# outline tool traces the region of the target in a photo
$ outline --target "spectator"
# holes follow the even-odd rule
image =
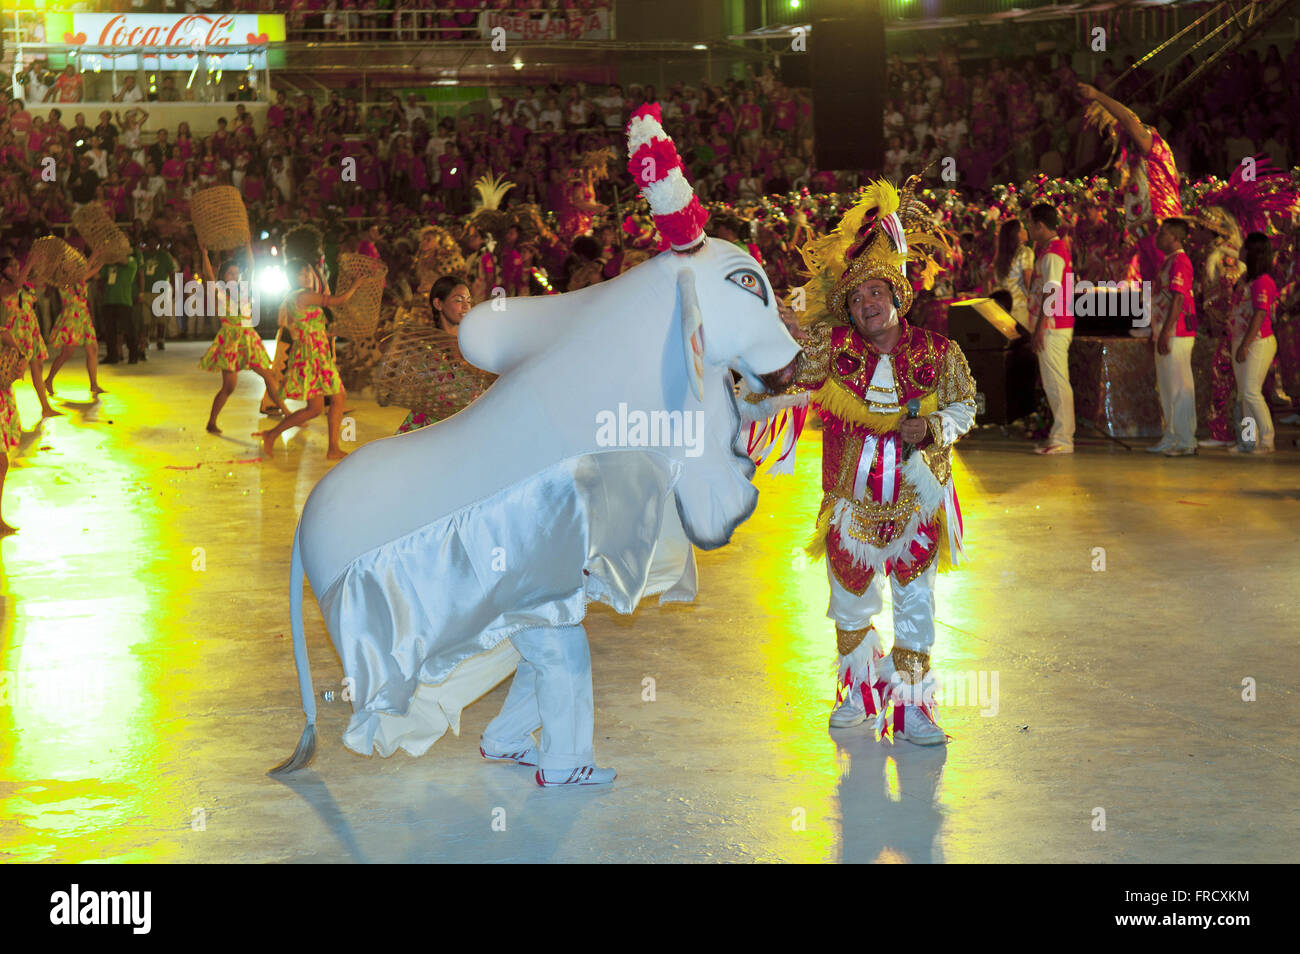
[[[145,97],[143,91],[136,85],[136,78],[134,74],[127,74],[123,80],[123,86],[112,97],[112,101],[120,103],[132,104],[144,101]]]
[[[61,103],[74,103],[83,101],[84,89],[83,79],[74,66],[69,64],[59,76],[54,86],[46,93],[45,102],[49,101],[57,96],[57,101]]]

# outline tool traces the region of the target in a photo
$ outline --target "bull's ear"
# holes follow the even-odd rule
[[[695,288],[695,278],[692,268],[683,267],[678,270],[677,287],[681,318],[681,325],[685,370],[697,400],[703,401],[704,341],[703,320]]]

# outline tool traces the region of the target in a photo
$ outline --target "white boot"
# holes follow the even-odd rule
[[[904,740],[919,745],[945,745],[949,737],[937,723],[935,715],[934,696],[939,687],[936,675],[928,669],[929,655],[896,647],[880,668],[883,672],[888,667],[889,687],[885,694],[886,704],[877,720],[876,730],[883,741],[888,726],[892,726],[894,740]],[[912,667],[910,676],[905,680],[901,671],[896,671],[896,664]],[[913,682],[922,670],[924,674],[917,685]],[[892,713],[886,712],[892,704]]]
[[[872,627],[853,651],[838,657],[837,699],[843,700],[831,714],[829,722],[831,728],[847,728],[863,723],[869,714],[874,716],[880,709],[880,692],[888,683],[888,675],[882,682],[877,668],[884,659],[878,632]]]

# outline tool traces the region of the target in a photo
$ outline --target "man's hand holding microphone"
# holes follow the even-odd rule
[[[899,434],[908,445],[903,454],[904,461],[910,458],[912,452],[917,444],[923,440],[928,430],[928,422],[923,418],[919,417],[920,401],[914,398],[907,402],[907,416],[899,425]]]

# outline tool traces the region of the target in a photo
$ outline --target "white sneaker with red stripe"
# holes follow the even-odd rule
[[[616,777],[615,770],[598,768],[594,766],[584,766],[573,769],[547,770],[538,770],[535,777],[540,787],[557,787],[569,785],[587,785],[610,784]]]
[[[511,745],[503,746],[498,743],[485,739],[481,739],[480,754],[487,761],[510,761],[525,766],[533,767],[538,764],[539,752],[536,745],[530,740],[524,740]]]

